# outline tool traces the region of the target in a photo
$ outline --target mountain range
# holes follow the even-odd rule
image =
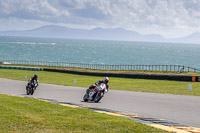
[[[110,28],[106,29],[102,28],[95,28],[90,30],[82,29],[69,28],[60,26],[52,25],[48,25],[35,29],[31,30],[11,31],[0,31],[0,36],[20,36],[35,37],[39,37],[58,38],[62,38],[81,39],[86,39],[105,40],[112,40],[129,41],[133,41],[152,42],[163,42],[182,43],[191,43],[200,44],[200,33],[194,33],[184,37],[178,38],[165,39],[165,38],[160,35],[154,34],[144,35],[134,31],[126,30],[122,28]]]

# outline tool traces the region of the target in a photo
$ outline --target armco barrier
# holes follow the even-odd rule
[[[14,66],[0,66],[0,69],[11,69],[24,70],[28,70],[37,71],[41,71],[44,69],[42,68],[32,67],[28,67]]]
[[[196,82],[200,82],[200,78],[199,76],[185,75],[170,75],[154,74],[142,74],[136,73],[138,74],[128,73],[108,73],[94,72],[90,72],[76,71],[68,70],[54,69],[44,68],[43,71],[58,72],[74,74],[84,75],[93,76],[101,76],[116,77],[127,78],[144,79],[149,79],[162,80],[166,80],[183,81]]]
[[[190,67],[183,65],[146,65],[122,65],[124,64],[118,65],[100,64],[91,64],[79,63],[61,62],[55,62],[39,61],[21,60],[0,60],[0,64],[4,64],[21,65],[29,65],[42,66],[46,66],[63,67],[81,68],[88,69],[105,70],[123,70],[140,71],[159,71],[176,72],[200,72],[200,69],[198,69]]]
[[[150,74],[132,73],[109,73],[97,72],[93,72],[75,71],[71,70],[53,69],[45,68],[29,67],[11,66],[0,66],[0,69],[13,69],[24,70],[41,71],[59,72],[65,73],[76,74],[82,75],[95,76],[101,76],[116,77],[127,78],[144,79],[149,79],[162,80],[166,80],[183,81],[196,82],[200,82],[200,76],[184,75],[172,75],[154,74]]]

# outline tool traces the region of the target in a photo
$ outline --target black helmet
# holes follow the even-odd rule
[[[35,74],[34,77],[35,78],[39,77]]]

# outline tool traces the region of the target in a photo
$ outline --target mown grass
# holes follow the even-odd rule
[[[161,130],[139,123],[133,121],[129,119],[126,119],[121,117],[113,116],[97,113],[96,112],[84,109],[79,109],[53,104],[46,102],[34,99],[28,98],[24,98],[12,96],[8,96],[0,94],[0,132],[3,133],[13,132],[20,133],[33,133],[37,132],[46,133],[50,133],[83,132],[92,132],[90,133],[97,132],[111,132],[115,133],[118,132],[123,133],[128,132],[132,133],[134,132],[138,133],[147,132],[163,133],[166,131]]]
[[[158,80],[137,79],[119,78],[110,77],[110,83],[109,81],[110,89],[114,90],[118,90],[137,91],[141,92],[162,93],[175,94],[182,95],[187,95],[200,96],[200,82],[188,82],[178,81]],[[5,78],[19,80],[27,81],[29,79],[25,79],[25,75],[29,78],[33,76],[35,74],[37,74],[39,78],[39,82],[42,83],[55,84],[59,85],[72,86],[84,87],[86,88],[90,85],[101,79],[103,79],[103,77],[91,76],[77,75],[73,74],[59,73],[54,72],[36,71],[15,70],[1,69],[0,70],[0,78]],[[188,90],[188,85],[191,84],[192,86],[192,90]],[[76,80],[76,83],[74,83],[74,80]]]

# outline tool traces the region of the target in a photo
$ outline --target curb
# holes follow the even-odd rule
[[[17,97],[27,98],[31,98],[47,102],[64,106],[73,107],[71,108],[76,108],[87,109],[92,110],[98,113],[102,113],[104,114],[116,116],[126,118],[152,127],[161,129],[169,132],[182,133],[200,133],[200,128],[187,126],[186,125],[182,125],[178,123],[170,122],[163,119],[157,119],[144,116],[137,115],[133,114],[127,114],[112,110],[101,108],[87,106],[76,104],[69,102],[59,101],[51,99],[37,98],[30,97],[26,96],[19,96]],[[13,94],[7,95],[9,94],[4,94],[4,95],[13,96],[17,96]],[[2,94],[4,93],[0,93],[1,94]]]
[[[87,106],[83,105],[75,104],[69,102],[59,101],[50,99],[46,99],[40,98],[38,99],[44,101],[49,102],[55,104],[60,104],[58,105],[66,106],[74,108],[79,108],[92,110],[98,113],[101,113],[109,115],[117,116],[130,119],[137,122],[147,125],[152,127],[161,129],[169,132],[182,133],[200,133],[200,128],[194,127],[192,127],[184,125],[177,123],[172,122],[162,119],[157,119],[144,116],[137,115],[133,114],[127,114],[112,110],[101,108]]]
[[[43,68],[33,67],[28,67],[14,66],[0,66],[0,69],[12,69],[21,70],[25,70],[38,71],[43,71]]]

